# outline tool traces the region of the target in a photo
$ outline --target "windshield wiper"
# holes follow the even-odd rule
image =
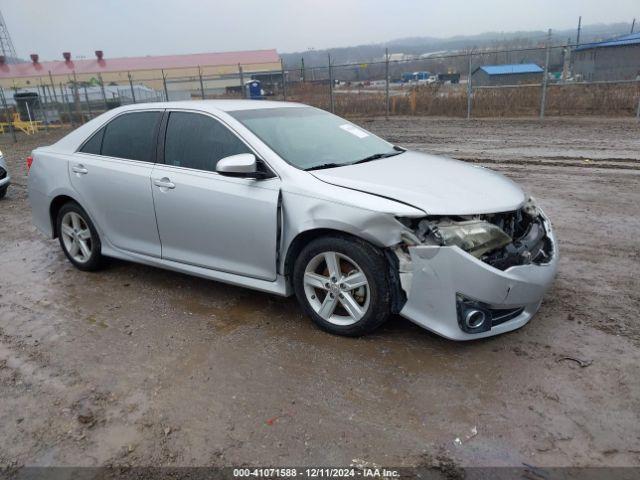
[[[303,169],[306,171],[324,169],[333,168],[343,166],[346,164],[330,163],[327,163],[314,166],[313,166]]]
[[[393,146],[394,151],[390,152],[381,153],[377,153],[351,163],[336,163],[332,162],[309,167],[304,169],[306,171],[324,169],[332,168],[351,165],[362,163],[382,158],[386,158],[404,153],[406,149],[397,146]]]
[[[351,165],[363,163],[383,158],[386,158],[398,155],[404,152],[405,150],[396,149],[394,146],[395,151],[391,152],[381,153],[377,153],[356,161],[351,163]]]

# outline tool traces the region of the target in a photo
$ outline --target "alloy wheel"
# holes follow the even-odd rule
[[[365,274],[355,261],[342,253],[331,251],[327,251],[319,254],[312,258],[307,265],[304,275],[304,289],[307,301],[318,315],[328,322],[336,325],[345,326],[354,324],[363,318],[368,309],[370,300],[370,286]]]
[[[62,238],[65,249],[71,258],[78,263],[86,263],[91,258],[93,245],[90,229],[82,216],[75,212],[70,211],[65,213],[61,221],[60,234]]]

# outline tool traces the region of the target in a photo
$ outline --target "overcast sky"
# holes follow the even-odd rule
[[[634,0],[392,0],[158,0],[2,0],[0,7],[18,55],[26,59],[30,53],[39,53],[41,60],[60,59],[62,51],[71,51],[74,57],[82,55],[92,57],[95,49],[102,49],[107,57],[170,54],[274,48],[283,53],[303,50],[381,42],[409,36],[431,36],[442,37],[493,31],[537,30],[573,28],[581,14],[585,24],[631,21],[634,16],[640,18],[640,0]]]

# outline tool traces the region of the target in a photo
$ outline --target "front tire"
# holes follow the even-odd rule
[[[0,199],[1,199],[5,197],[8,189],[8,186],[6,186],[0,189]]]
[[[333,334],[347,336],[360,336],[371,332],[385,322],[390,314],[391,296],[388,265],[382,251],[360,239],[337,235],[315,239],[305,246],[294,264],[293,285],[298,300],[304,310],[321,329]]]
[[[60,244],[63,251],[71,263],[77,268],[84,271],[93,271],[97,270],[102,266],[101,243],[97,232],[89,217],[83,209],[76,202],[70,202],[62,206],[57,216],[57,231]]]

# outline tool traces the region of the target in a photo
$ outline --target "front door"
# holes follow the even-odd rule
[[[277,246],[279,178],[260,180],[226,177],[215,172],[217,161],[229,155],[251,152],[244,142],[219,121],[205,114],[177,111],[169,113],[164,144],[164,163],[155,165],[152,174],[152,188],[163,259],[266,280],[276,280],[276,256]]]

